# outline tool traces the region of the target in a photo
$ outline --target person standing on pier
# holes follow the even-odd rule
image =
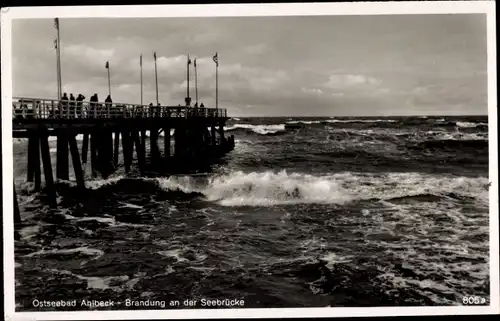
[[[76,97],[77,105],[77,117],[83,118],[84,114],[83,113],[83,108],[82,103],[85,98],[82,94],[79,94],[77,98]]]
[[[70,99],[69,107],[70,105],[69,112],[69,118],[74,118],[75,116],[75,98],[71,92],[70,94],[69,101]]]
[[[67,93],[64,93],[62,97],[61,96],[62,113],[63,113],[62,118],[67,118],[68,116],[68,100]]]
[[[91,118],[96,118],[97,116],[97,107],[98,97],[96,93],[90,98],[90,108],[89,113],[90,111]]]
[[[105,102],[106,108],[104,113],[105,117],[109,118],[110,116],[111,108],[112,104],[112,100],[110,95],[109,94],[105,100]]]

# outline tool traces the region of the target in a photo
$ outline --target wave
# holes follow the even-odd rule
[[[209,201],[217,202],[223,206],[263,206],[306,203],[329,204],[343,204],[354,201],[379,199],[383,200],[400,199],[406,197],[420,198],[424,195],[434,195],[426,198],[445,197],[451,193],[463,197],[472,198],[487,205],[488,199],[487,178],[450,177],[446,176],[438,177],[430,175],[415,173],[356,174],[350,172],[319,176],[299,173],[275,172],[270,171],[246,173],[239,171],[225,175],[208,178],[207,182],[202,183],[189,176],[164,178],[157,179],[161,188],[173,191],[181,191],[185,193],[198,193],[203,196]]]
[[[457,127],[466,128],[474,128],[480,126],[488,126],[488,124],[486,123],[479,123],[465,122],[461,122],[460,121],[456,122],[456,124]]]
[[[330,120],[325,120],[325,122],[330,123],[377,123],[384,122],[393,123],[397,122],[397,120],[387,119],[364,119],[366,120],[360,119],[347,120],[335,119],[328,119]]]
[[[288,121],[285,123],[290,124],[316,124],[337,123],[389,123],[393,123],[397,122],[397,120],[387,119],[327,119],[323,120],[294,120]]]
[[[249,130],[258,134],[262,135],[275,134],[281,132],[285,132],[285,124],[262,125],[241,124],[235,124],[235,125],[225,128],[226,132],[235,130],[240,129]]]

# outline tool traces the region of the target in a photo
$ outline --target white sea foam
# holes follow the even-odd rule
[[[384,122],[393,123],[397,122],[397,120],[387,119],[353,119],[349,120],[337,119],[328,119],[330,120],[326,120],[326,122],[331,123],[355,123],[359,122],[368,123],[375,123]]]
[[[329,252],[329,253],[319,259],[326,262],[326,266],[331,270],[332,270],[334,265],[336,264],[347,263],[351,261],[352,260],[352,256],[342,256],[332,252]]]
[[[230,131],[238,129],[248,129],[258,134],[264,135],[268,134],[272,134],[285,131],[285,124],[262,125],[243,124],[237,124],[228,127],[224,130],[229,131]]]
[[[124,178],[123,174],[118,176],[113,176],[106,179],[94,180],[89,181],[85,182],[87,188],[95,190],[100,188],[100,187],[113,184]]]
[[[25,255],[25,257],[41,256],[48,255],[65,255],[77,253],[83,254],[89,256],[94,256],[97,258],[96,259],[103,255],[104,253],[102,250],[89,248],[87,247],[77,247],[79,248],[67,249],[58,249],[46,250],[42,250]]]
[[[382,200],[423,194],[446,195],[452,193],[475,199],[479,204],[488,204],[487,178],[482,177],[478,178],[438,176],[416,173],[387,173],[359,174],[347,172],[330,175],[318,176],[299,173],[275,172],[270,171],[246,173],[239,171],[225,175],[209,178],[205,184],[195,183],[194,179],[188,176],[164,178],[158,178],[161,187],[168,190],[178,190],[189,193],[194,192],[202,193],[210,201],[216,201],[225,206],[261,206],[285,204],[310,203],[343,204],[351,201],[377,198]]]
[[[455,124],[459,127],[464,128],[472,128],[476,127],[480,125],[485,125],[485,126],[489,125],[485,123],[481,123],[463,122],[458,122]]]

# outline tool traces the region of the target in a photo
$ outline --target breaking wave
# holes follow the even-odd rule
[[[209,201],[214,201],[224,206],[263,206],[287,204],[312,203],[325,204],[344,204],[348,202],[373,199],[384,200],[419,197],[423,195],[439,198],[446,198],[451,194],[466,198],[474,198],[478,203],[488,204],[488,180],[484,177],[476,178],[443,176],[439,177],[424,174],[412,173],[392,173],[365,175],[347,172],[330,175],[320,176],[299,173],[275,172],[270,171],[246,173],[239,171],[225,175],[208,178],[206,182],[200,182],[189,176],[164,178],[157,179],[162,189],[187,193],[200,193]]]
[[[461,122],[460,121],[456,122],[456,124],[457,127],[466,128],[474,128],[480,126],[488,126],[488,124],[486,123],[479,123],[465,122]]]
[[[235,124],[235,125],[225,128],[226,132],[240,129],[247,130],[254,132],[261,135],[275,134],[281,132],[285,132],[285,124],[263,125],[240,124]]]

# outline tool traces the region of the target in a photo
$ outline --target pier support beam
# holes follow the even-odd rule
[[[133,147],[130,132],[126,131],[122,131],[122,148],[124,163],[126,173],[129,173],[132,161],[133,155]]]
[[[17,226],[20,222],[21,224],[21,219],[19,206],[17,198],[17,192],[16,194],[15,184],[13,184],[14,210],[14,226]]]
[[[35,182],[35,191],[39,191],[41,187],[41,181],[40,160],[40,156],[39,137],[35,134],[31,134],[29,138],[28,145],[28,165],[27,176],[28,174],[27,181],[30,182]]]
[[[93,132],[90,137],[91,149],[91,167],[92,177],[96,177],[97,173],[98,165],[97,152],[97,148],[98,146],[96,132]]]
[[[141,151],[143,155],[146,155],[146,139],[147,135],[146,134],[146,130],[141,130],[140,135],[140,145],[142,150]]]
[[[52,207],[57,207],[57,203],[56,198],[57,196],[55,188],[52,170],[49,147],[48,138],[48,133],[42,133],[40,139],[40,143],[42,159],[44,171],[45,180],[46,188],[50,203]]]
[[[57,178],[63,180],[69,180],[69,159],[68,138],[66,130],[62,130],[62,132],[58,133],[57,138],[57,147],[56,170]]]
[[[165,158],[166,158],[170,157],[171,139],[170,133],[170,129],[169,127],[165,127],[163,128],[164,134],[164,152]]]
[[[151,157],[153,161],[156,161],[160,156],[160,154],[158,144],[158,129],[156,128],[151,128],[150,131],[150,143]]]
[[[138,161],[140,171],[141,175],[144,174],[145,163],[145,159],[144,148],[143,150],[142,145],[140,139],[139,134],[137,131],[133,131],[132,134],[133,141],[135,142],[136,153]]]
[[[77,183],[77,186],[81,188],[85,188],[84,176],[83,173],[82,166],[80,162],[80,158],[77,144],[76,139],[76,134],[72,134],[68,137],[69,143],[69,144],[75,175]]]
[[[118,131],[117,130],[114,134],[114,148],[113,163],[115,168],[118,166],[119,154],[120,133],[119,131]],[[123,136],[122,139],[123,141]]]
[[[85,164],[87,163],[89,143],[89,133],[85,133],[83,137],[82,152],[82,163]]]
[[[224,146],[226,142],[225,143],[224,131],[224,127],[221,123],[219,126],[220,145],[223,146]]]
[[[212,146],[215,146],[216,144],[216,129],[214,123],[211,127],[211,140]]]

